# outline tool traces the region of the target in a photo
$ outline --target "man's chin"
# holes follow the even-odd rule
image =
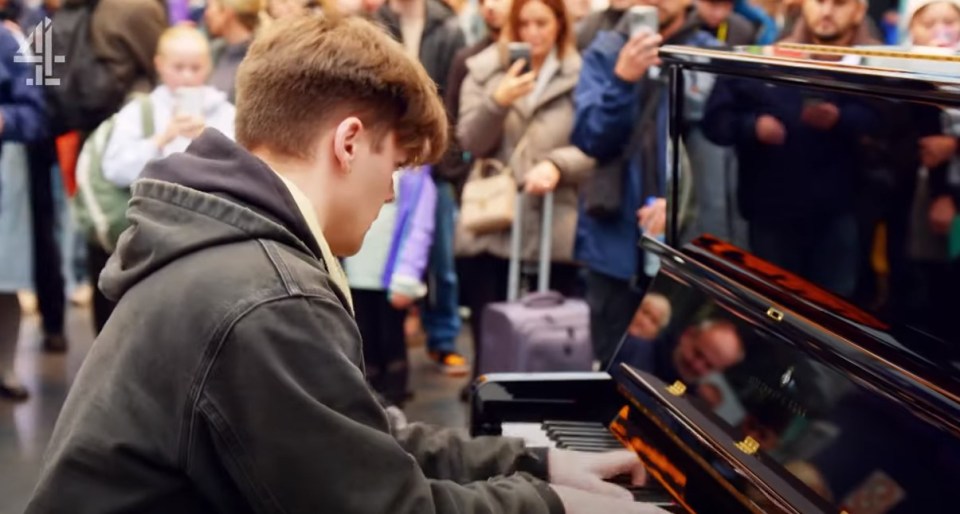
[[[840,31],[830,30],[824,30],[822,31],[814,31],[814,34],[818,40],[822,43],[830,44],[835,43],[841,39],[843,35]]]

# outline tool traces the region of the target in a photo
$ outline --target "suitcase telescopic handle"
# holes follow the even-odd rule
[[[538,267],[538,284],[537,291],[542,294],[549,291],[550,270],[554,200],[553,191],[544,194],[540,241],[540,247]],[[511,230],[510,257],[508,279],[508,302],[514,302],[519,298],[520,266],[522,247],[522,210],[525,195],[521,189],[516,196],[516,205]]]

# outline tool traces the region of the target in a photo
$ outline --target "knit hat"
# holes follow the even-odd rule
[[[943,2],[953,5],[956,9],[960,10],[960,0],[909,0],[907,6],[906,26],[909,26],[912,22],[916,14],[922,9],[932,4]]]

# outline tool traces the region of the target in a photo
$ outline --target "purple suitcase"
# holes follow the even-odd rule
[[[520,232],[523,193],[518,195],[511,237],[511,254],[508,287],[508,302],[490,304],[481,315],[483,339],[480,343],[480,357],[478,367],[480,373],[518,372],[592,371],[593,353],[589,329],[589,308],[583,300],[565,298],[560,294],[549,290],[550,253],[552,232],[553,198],[552,193],[545,196],[539,260],[538,291],[519,298],[520,267],[519,256],[521,246]]]

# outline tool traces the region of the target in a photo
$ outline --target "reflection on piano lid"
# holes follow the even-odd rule
[[[500,434],[539,439],[540,446],[576,443],[589,450],[608,446],[610,440],[596,433],[595,423],[608,424],[611,433],[624,445],[636,451],[658,484],[685,512],[900,513],[939,511],[939,506],[960,501],[960,490],[955,485],[960,474],[960,406],[955,385],[936,371],[918,368],[898,349],[879,359],[875,346],[885,344],[874,329],[842,317],[817,302],[817,295],[803,297],[758,278],[744,263],[754,259],[731,258],[731,247],[715,255],[707,241],[697,241],[678,251],[649,240],[644,246],[661,257],[661,271],[650,286],[646,298],[662,298],[670,307],[669,319],[650,337],[625,336],[610,373],[559,374],[484,376],[474,397],[472,427],[475,434]],[[593,423],[579,440],[576,428],[558,436],[553,419]],[[758,267],[768,276],[777,274],[775,268],[766,263]],[[864,510],[865,503],[885,506],[879,511]],[[781,318],[768,315],[771,305],[784,314]]]

